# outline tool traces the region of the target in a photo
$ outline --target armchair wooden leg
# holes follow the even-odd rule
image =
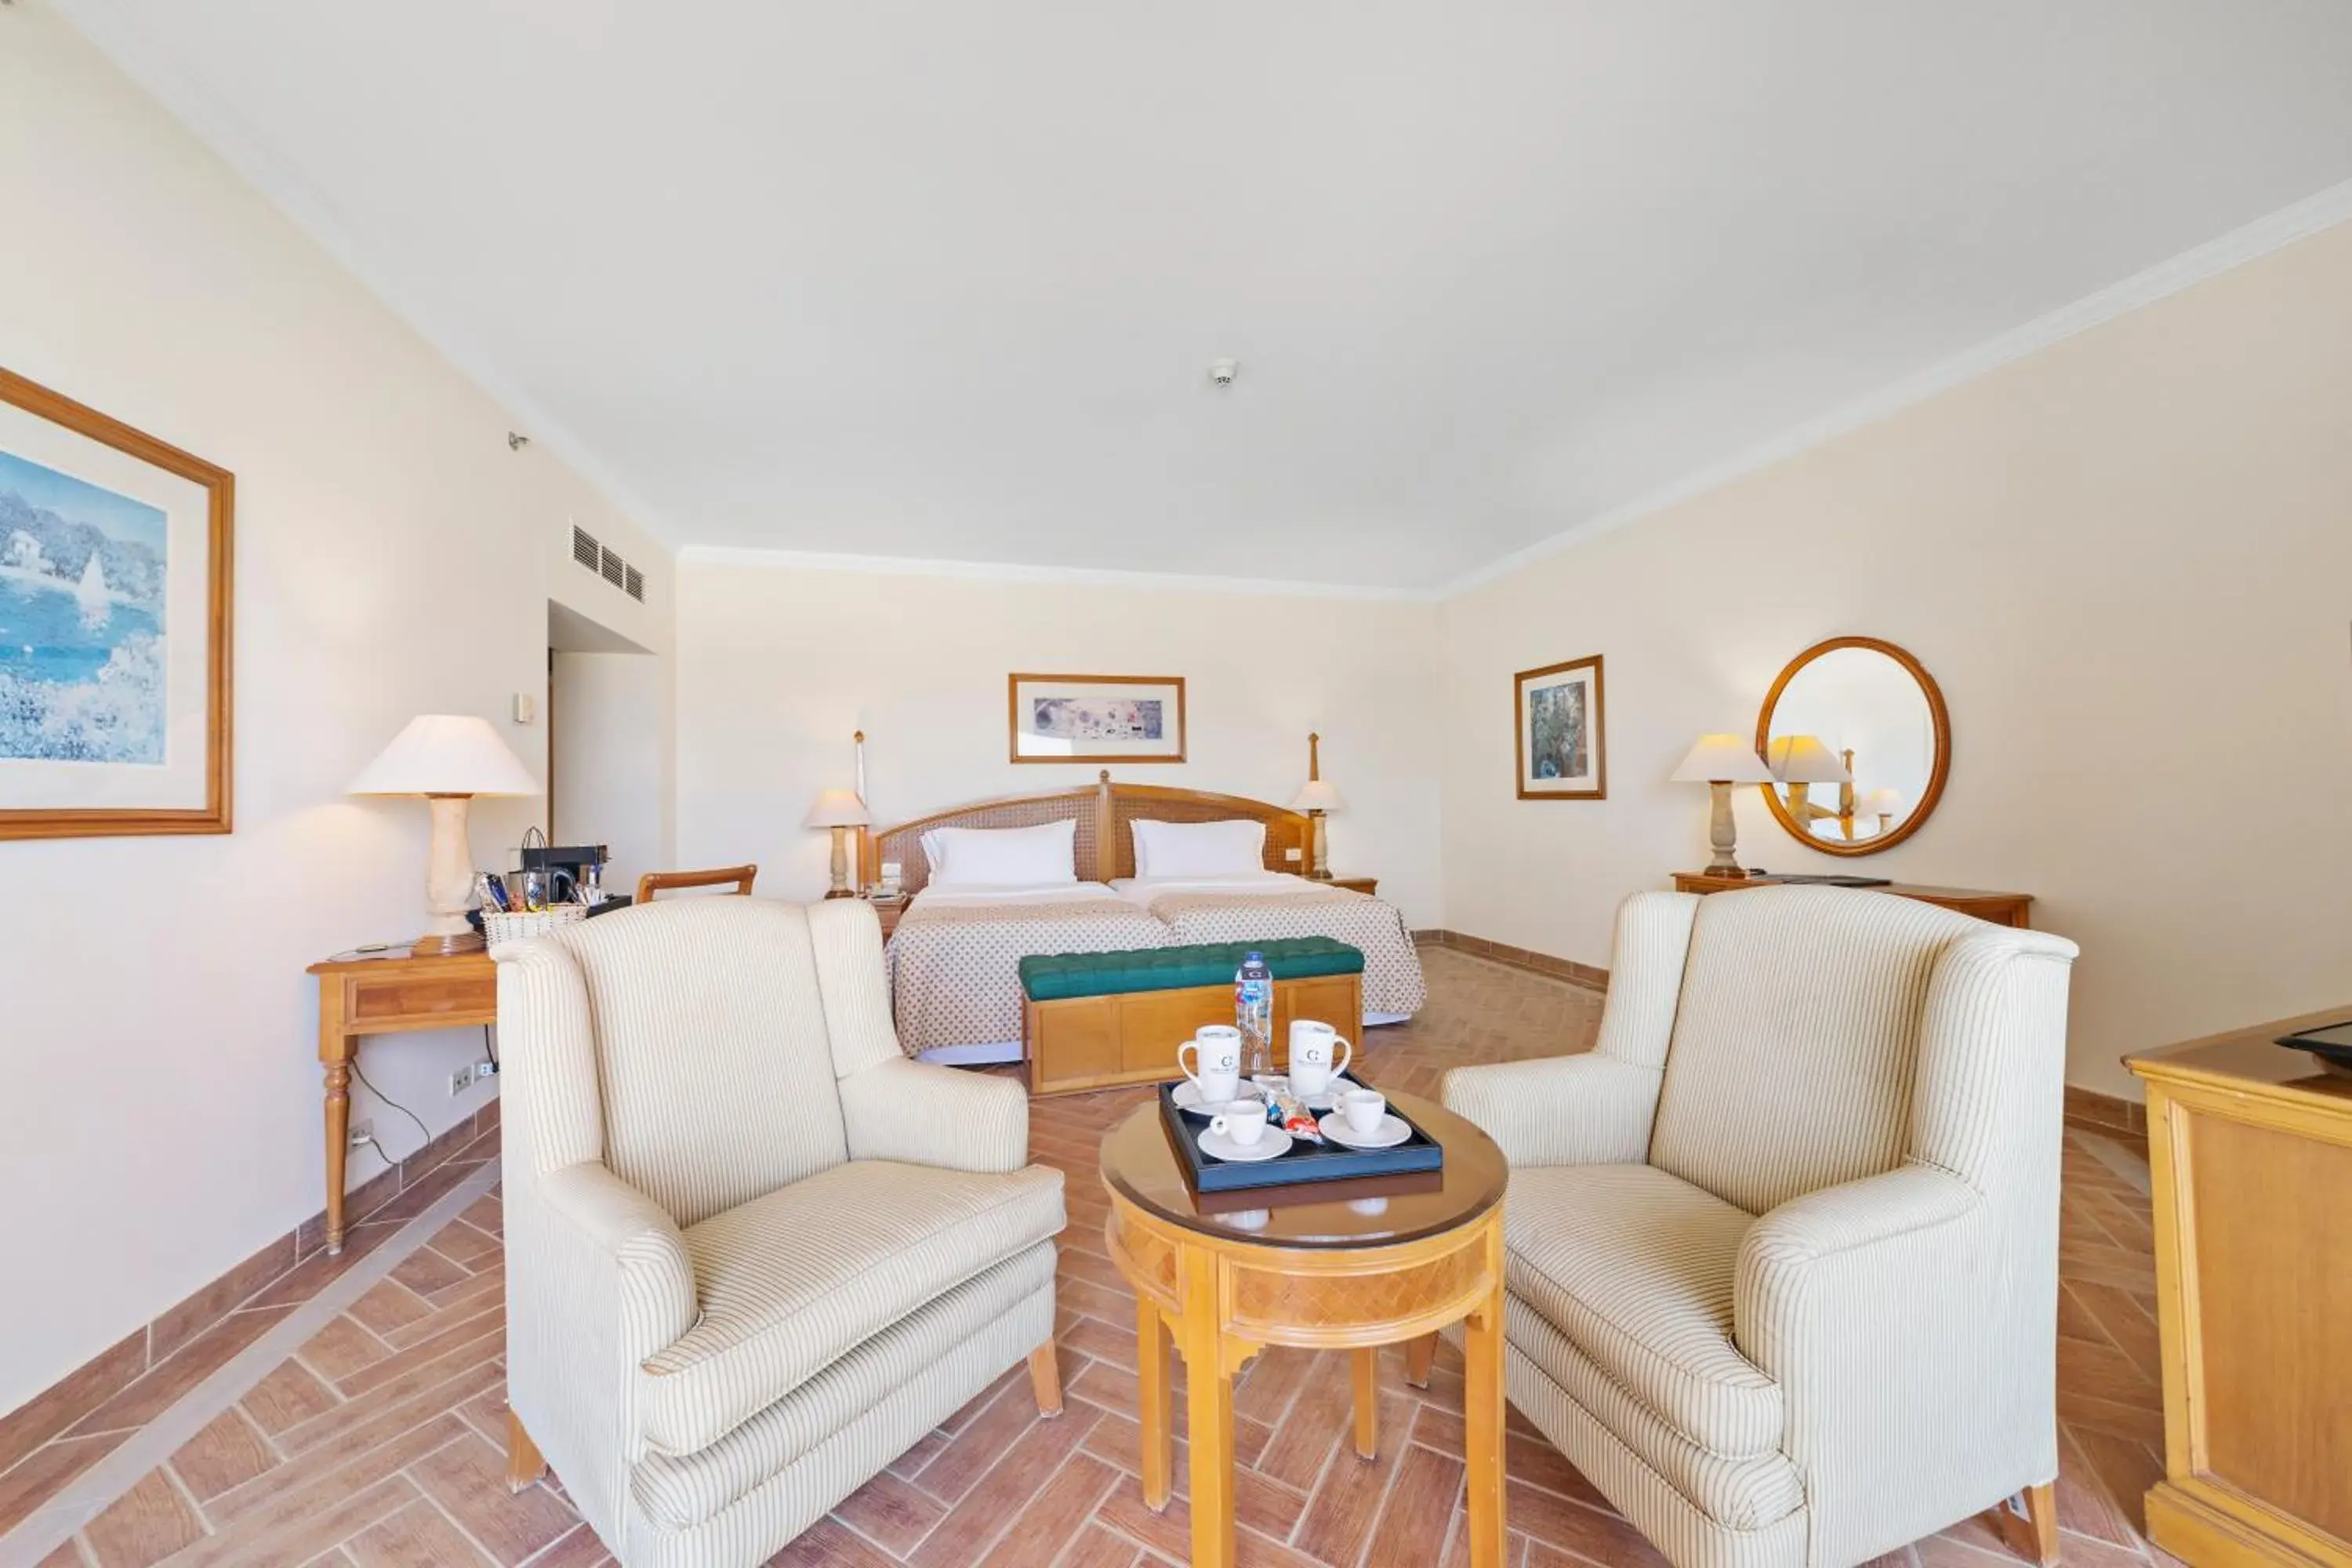
[[[541,1479],[546,1469],[545,1461],[523,1426],[518,1414],[509,1407],[508,1427],[508,1482],[510,1492],[518,1493]]]
[[[1063,1414],[1064,1403],[1055,1345],[1050,1341],[1030,1352],[1029,1364],[1035,1401],[1041,1416],[1055,1417]]]
[[[2054,1482],[2029,1487],[1994,1510],[2000,1534],[2011,1550],[2042,1568],[2053,1568],[2061,1563]]]
[[[1377,1348],[1358,1348],[1352,1353],[1355,1451],[1361,1459],[1371,1460],[1378,1457],[1378,1368],[1380,1352]]]
[[[1412,1386],[1424,1388],[1428,1386],[1439,1336],[1433,1332],[1407,1342],[1405,1379]]]

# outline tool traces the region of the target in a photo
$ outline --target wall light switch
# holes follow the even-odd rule
[[[1297,862],[1303,858],[1302,852],[1299,848],[1295,847],[1285,848],[1284,857],[1286,862]]]
[[[535,696],[530,693],[516,693],[513,701],[513,713],[514,722],[520,725],[528,725],[536,721],[537,703]]]

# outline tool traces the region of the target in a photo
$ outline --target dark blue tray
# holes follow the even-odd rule
[[[1196,1140],[1208,1122],[1186,1115],[1174,1104],[1175,1083],[1162,1083],[1158,1091],[1161,1118],[1175,1152],[1195,1193],[1213,1194],[1360,1178],[1439,1171],[1443,1164],[1443,1148],[1392,1102],[1389,1112],[1405,1121],[1412,1134],[1405,1142],[1385,1150],[1352,1150],[1329,1142],[1319,1144],[1294,1139],[1290,1150],[1270,1161],[1226,1162],[1203,1153]],[[1372,1087],[1349,1074],[1341,1080],[1358,1087]]]

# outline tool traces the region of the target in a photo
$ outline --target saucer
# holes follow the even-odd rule
[[[1172,1089],[1171,1098],[1179,1110],[1196,1116],[1206,1116],[1214,1114],[1204,1108],[1200,1085],[1188,1078]],[[1255,1082],[1244,1078],[1231,1098],[1237,1100],[1264,1100],[1263,1092]]]
[[[1202,1152],[1219,1160],[1238,1163],[1255,1163],[1276,1158],[1288,1151],[1292,1141],[1291,1134],[1281,1129],[1269,1126],[1255,1145],[1245,1148],[1233,1142],[1225,1136],[1204,1130],[1198,1134],[1197,1142]]]
[[[1393,1114],[1385,1115],[1380,1127],[1370,1136],[1360,1136],[1349,1129],[1343,1117],[1335,1111],[1319,1119],[1318,1129],[1326,1138],[1345,1147],[1369,1150],[1392,1147],[1408,1140],[1412,1133],[1408,1123]]]

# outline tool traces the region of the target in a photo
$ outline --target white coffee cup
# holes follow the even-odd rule
[[[1294,1020],[1289,1028],[1288,1070],[1294,1089],[1304,1097],[1322,1094],[1335,1078],[1343,1073],[1352,1059],[1352,1048],[1349,1041],[1338,1036],[1331,1025],[1313,1020]]]
[[[1267,1130],[1268,1124],[1264,1110],[1254,1102],[1232,1102],[1224,1107],[1209,1123],[1210,1131],[1231,1141],[1235,1146],[1244,1149],[1255,1147]]]
[[[1230,1026],[1211,1025],[1199,1029],[1195,1037],[1178,1047],[1177,1060],[1180,1069],[1199,1089],[1204,1107],[1234,1099],[1240,1081],[1241,1039],[1239,1030]],[[1189,1049],[1193,1055],[1192,1065],[1187,1066],[1185,1054]]]
[[[1370,1136],[1381,1128],[1387,1113],[1384,1095],[1368,1089],[1360,1089],[1340,1094],[1337,1105],[1349,1130],[1360,1137]]]

